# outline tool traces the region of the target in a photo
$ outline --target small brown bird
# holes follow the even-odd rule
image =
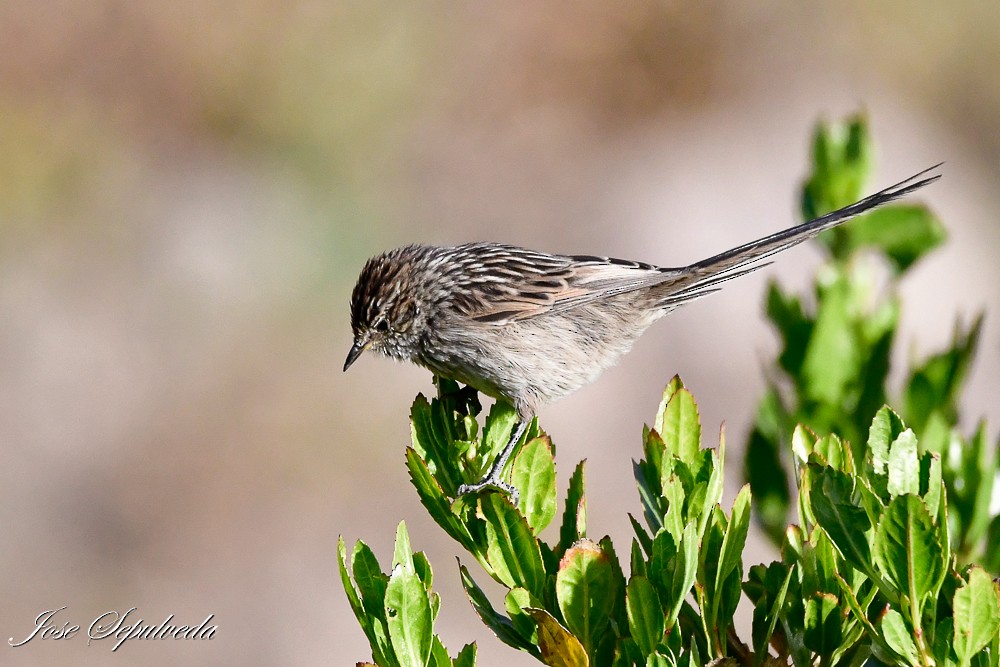
[[[396,359],[414,362],[441,376],[462,382],[490,396],[512,402],[519,419],[510,440],[481,481],[458,488],[461,495],[490,487],[506,490],[516,499],[516,489],[502,481],[500,474],[538,408],[591,382],[621,357],[651,324],[678,306],[719,290],[722,283],[766,266],[760,260],[798,244],[853,217],[909,194],[941,177],[929,174],[938,165],[841,209],[679,269],[603,257],[554,255],[502,244],[479,242],[450,247],[414,245],[390,250],[367,261],[352,293],[351,314],[354,342],[345,362],[345,372],[367,348]]]

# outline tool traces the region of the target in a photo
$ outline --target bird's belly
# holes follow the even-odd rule
[[[461,328],[453,332],[442,332],[442,336],[451,341],[433,344],[434,358],[421,358],[421,363],[436,373],[467,384],[488,395],[509,399],[523,416],[533,414],[543,405],[567,395],[593,381],[606,369],[615,364],[654,319],[639,320],[619,318],[616,312],[601,312],[592,317],[581,317],[578,311],[571,314],[551,314],[496,327]]]

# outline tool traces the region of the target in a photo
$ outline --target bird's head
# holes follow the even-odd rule
[[[351,318],[354,340],[344,366],[345,372],[366,349],[400,360],[412,360],[418,349],[420,337],[425,321],[425,314],[421,306],[421,290],[415,283],[420,274],[419,262],[422,248],[409,246],[383,253],[367,261],[354,288],[351,301]]]

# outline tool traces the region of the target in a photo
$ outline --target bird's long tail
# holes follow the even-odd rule
[[[719,290],[722,283],[764,267],[770,263],[762,260],[805,241],[852,218],[909,194],[939,179],[941,174],[930,174],[944,163],[939,163],[914,175],[909,178],[847,206],[806,222],[740,246],[690,265],[678,272],[679,277],[652,288],[664,295],[657,302],[663,308],[672,308]]]

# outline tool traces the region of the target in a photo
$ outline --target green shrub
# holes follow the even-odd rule
[[[500,400],[480,426],[481,406],[476,392],[439,378],[437,398],[418,396],[411,410],[413,444],[405,457],[419,499],[438,525],[461,545],[482,571],[507,590],[501,609],[488,598],[463,562],[458,570],[474,610],[501,641],[552,665],[640,666],[724,664],[863,665],[997,665],[1000,660],[1000,590],[987,572],[1000,570],[1000,520],[989,512],[998,467],[983,425],[967,440],[956,431],[958,392],[977,341],[981,319],[958,331],[953,346],[910,369],[900,401],[902,416],[884,405],[890,353],[900,313],[894,286],[914,262],[944,238],[939,224],[924,207],[900,204],[873,213],[824,237],[831,258],[817,276],[813,308],[771,285],[766,311],[782,335],[783,348],[749,443],[746,469],[749,482],[738,494],[728,515],[721,507],[726,451],[724,431],[716,449],[703,448],[697,404],[678,377],[668,383],[652,425],[643,429],[642,458],[633,464],[644,521],[629,515],[635,536],[623,560],[607,538],[588,538],[584,463],[572,472],[555,542],[538,537],[558,514],[553,443],[534,421],[508,470],[521,495],[517,507],[502,493],[454,498],[458,485],[477,480],[506,442],[516,419],[512,407]],[[405,526],[400,523],[391,570],[384,574],[371,550],[359,540],[349,560],[341,539],[338,558],[346,592],[381,667],[474,665],[476,645],[467,645],[453,660],[432,630],[439,604],[426,557],[411,550]],[[859,198],[872,153],[862,120],[817,132],[813,175],[804,188],[803,211],[811,217]],[[742,559],[753,510],[781,548],[781,560],[744,569]],[[893,271],[889,295],[876,300],[862,249],[875,249]],[[733,629],[733,616],[743,594],[754,604],[751,638],[742,640]],[[788,525],[795,499],[796,524]]]

